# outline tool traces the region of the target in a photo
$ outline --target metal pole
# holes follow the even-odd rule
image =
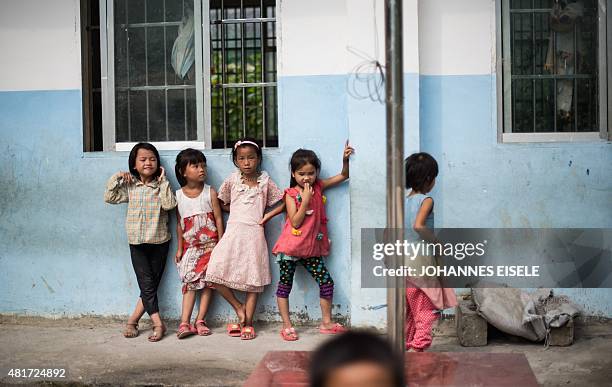
[[[402,0],[385,0],[385,37],[386,59],[386,105],[387,159],[387,228],[394,231],[387,233],[393,241],[403,238],[404,217],[403,140],[404,121],[403,116],[403,86],[402,11]],[[405,335],[404,331],[405,311],[405,283],[402,277],[389,276],[388,280],[387,299],[387,333],[394,349],[403,356],[405,349]],[[398,257],[392,264],[396,267],[404,260]]]

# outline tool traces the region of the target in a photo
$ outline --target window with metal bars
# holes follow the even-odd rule
[[[135,142],[146,141],[155,143],[159,149],[179,149],[188,146],[211,148],[229,148],[237,138],[245,136],[254,137],[267,147],[278,147],[276,80],[276,36],[275,1],[265,0],[98,0],[82,0],[83,71],[85,150],[129,150]]]
[[[502,38],[501,42],[503,93],[503,133],[509,139],[527,140],[534,135],[543,140],[584,140],[602,138],[607,134],[607,57],[605,7],[601,10],[598,0],[501,0]]]

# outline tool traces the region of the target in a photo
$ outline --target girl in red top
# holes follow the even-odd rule
[[[327,230],[327,219],[324,206],[326,198],[321,193],[326,189],[342,182],[349,178],[349,157],[354,151],[347,141],[343,153],[343,167],[340,174],[326,179],[319,179],[321,163],[316,154],[310,150],[300,149],[293,153],[290,163],[291,169],[291,188],[286,189],[284,198],[287,212],[286,222],[279,238],[272,251],[276,255],[280,268],[280,278],[276,294],[278,305],[283,322],[283,328],[280,333],[283,339],[289,341],[297,340],[298,336],[290,321],[288,299],[292,286],[294,275],[298,262],[308,271],[318,283],[320,290],[320,304],[322,312],[322,322],[319,327],[320,333],[331,334],[340,333],[346,330],[341,324],[331,322],[331,314],[334,283],[322,259],[329,254],[330,245]]]

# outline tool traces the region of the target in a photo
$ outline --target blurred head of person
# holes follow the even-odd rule
[[[388,342],[378,335],[367,332],[352,331],[336,337],[320,346],[314,353],[311,360],[310,373],[310,382],[312,387],[399,387],[404,386],[404,372],[403,365],[398,357],[394,353]]]

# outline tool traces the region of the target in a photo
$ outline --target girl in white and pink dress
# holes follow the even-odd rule
[[[225,179],[220,188],[218,197],[222,204],[223,209],[230,212],[225,233],[213,251],[206,273],[206,281],[215,284],[215,289],[231,304],[240,320],[240,324],[229,324],[227,328],[228,334],[246,340],[254,339],[256,335],[253,326],[253,319],[258,296],[271,281],[268,250],[263,227],[267,221],[284,210],[282,203],[266,213],[266,208],[276,206],[283,197],[283,193],[266,172],[259,169],[262,161],[262,150],[255,140],[248,137],[236,142],[232,151],[232,159],[238,170]],[[235,296],[232,289],[246,292],[246,300],[244,305]]]
[[[189,148],[182,151],[177,155],[175,169],[176,177],[182,188],[176,191],[177,203],[177,227],[178,243],[175,261],[181,282],[183,295],[181,321],[176,336],[181,339],[194,334],[205,336],[211,334],[206,322],[206,314],[212,298],[212,286],[204,280],[212,251],[216,244],[223,234],[223,223],[221,210],[216,191],[205,183],[207,175],[206,158],[201,151]],[[200,303],[194,327],[190,323],[196,299],[196,292],[200,292]]]

